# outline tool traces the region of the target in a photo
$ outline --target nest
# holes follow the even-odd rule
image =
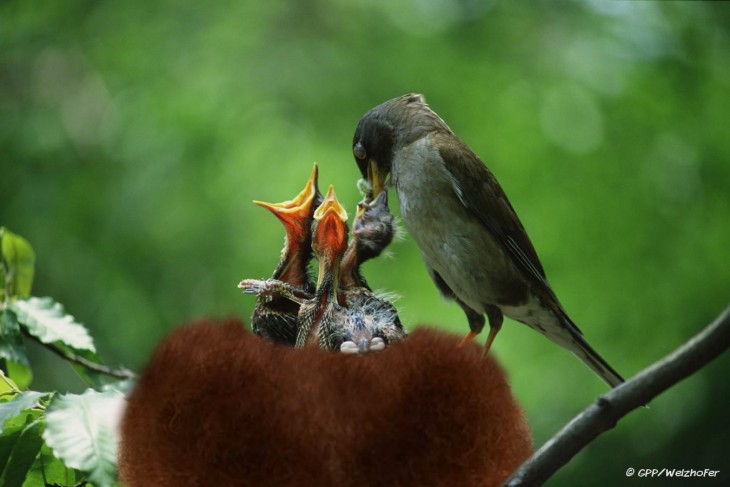
[[[392,240],[395,229],[385,193],[359,203],[351,237],[348,241],[347,214],[337,201],[332,186],[323,198],[317,187],[316,165],[303,191],[293,199],[279,204],[259,203],[281,219],[287,235],[279,264],[269,280],[244,279],[238,287],[257,296],[249,333],[237,318],[222,322],[203,320],[181,328],[161,343],[131,395],[123,423],[119,460],[121,478],[131,486],[430,486],[488,486],[501,484],[531,453],[531,438],[522,410],[513,397],[502,369],[474,343],[459,349],[457,337],[427,328],[418,328],[407,337],[392,302],[372,292],[360,270],[362,263],[379,255]],[[309,261],[316,257],[319,267],[315,281],[308,273]]]
[[[246,331],[241,321],[234,319],[223,322],[201,321],[177,330],[160,345],[131,396],[123,424],[119,459],[121,478],[131,486],[183,487],[188,486],[499,486],[531,453],[531,440],[523,412],[512,395],[502,369],[491,359],[484,360],[476,344],[457,349],[458,337],[428,328],[416,328],[405,341],[393,344],[384,352],[349,357],[314,347],[299,349],[269,343]]]

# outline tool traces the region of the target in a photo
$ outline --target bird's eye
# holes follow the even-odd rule
[[[366,158],[366,151],[364,147],[361,142],[357,142],[353,148],[353,151],[356,158],[362,160]]]

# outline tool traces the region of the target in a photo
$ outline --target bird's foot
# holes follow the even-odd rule
[[[287,283],[274,279],[261,280],[251,279],[244,279],[239,283],[238,287],[248,294],[254,294],[260,297],[269,298],[279,296],[290,300],[298,304],[302,304],[305,301],[312,299],[313,296],[302,289]]]
[[[372,351],[381,351],[385,350],[386,346],[386,345],[383,339],[378,337],[376,337],[371,340],[369,350]]]
[[[264,293],[267,288],[267,281],[251,279],[244,279],[238,284],[238,288],[242,289],[243,293],[248,294],[254,294],[258,296]]]
[[[461,341],[458,346],[458,348],[462,348],[474,340],[474,339],[477,335],[474,331],[470,331]]]
[[[491,348],[495,338],[501,327],[501,322],[499,326],[490,326],[490,330],[489,334],[485,343],[483,355],[484,359],[487,357]]]
[[[346,354],[356,354],[365,353],[373,351],[385,351],[386,345],[383,339],[379,337],[375,337],[368,343],[364,341],[359,344],[359,345],[352,341],[345,341],[340,346],[340,352]]]
[[[352,341],[344,341],[340,346],[340,352],[346,354],[355,354],[359,353],[359,349],[356,343]]]

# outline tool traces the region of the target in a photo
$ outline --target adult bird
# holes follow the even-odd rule
[[[318,168],[315,163],[311,174],[303,190],[294,199],[279,203],[253,202],[258,205],[271,211],[281,222],[285,229],[285,240],[279,263],[273,273],[271,278],[287,283],[306,292],[314,292],[314,286],[309,276],[308,265],[312,257],[311,239],[311,227],[315,210],[323,200],[318,188]],[[295,345],[297,334],[297,319],[299,304],[280,296],[261,296],[257,301],[251,320],[253,333],[272,342],[291,346]]]
[[[353,152],[356,162],[372,193],[376,194],[392,185],[397,193],[403,222],[419,247],[433,281],[445,297],[455,300],[466,313],[470,329],[461,344],[469,343],[484,328],[486,314],[490,328],[484,351],[486,356],[501,326],[504,315],[526,324],[575,354],[608,384],[615,387],[624,379],[590,346],[579,329],[566,313],[548,282],[541,263],[523,226],[495,177],[479,158],[428,105],[421,94],[406,94],[370,109],[361,119],[353,137]]]

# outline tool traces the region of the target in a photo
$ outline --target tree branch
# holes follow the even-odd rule
[[[116,369],[94,362],[69,351],[60,348],[52,344],[42,342],[39,338],[31,334],[23,328],[21,328],[23,335],[39,344],[65,360],[75,363],[95,372],[122,379],[131,379],[136,377],[135,373],[123,367]]]
[[[730,305],[706,328],[675,351],[601,397],[572,420],[550,439],[519,468],[512,475],[504,485],[508,487],[541,485],[583,448],[602,433],[614,427],[620,419],[631,411],[646,404],[652,399],[672,386],[700,369],[717,357],[730,347]]]

